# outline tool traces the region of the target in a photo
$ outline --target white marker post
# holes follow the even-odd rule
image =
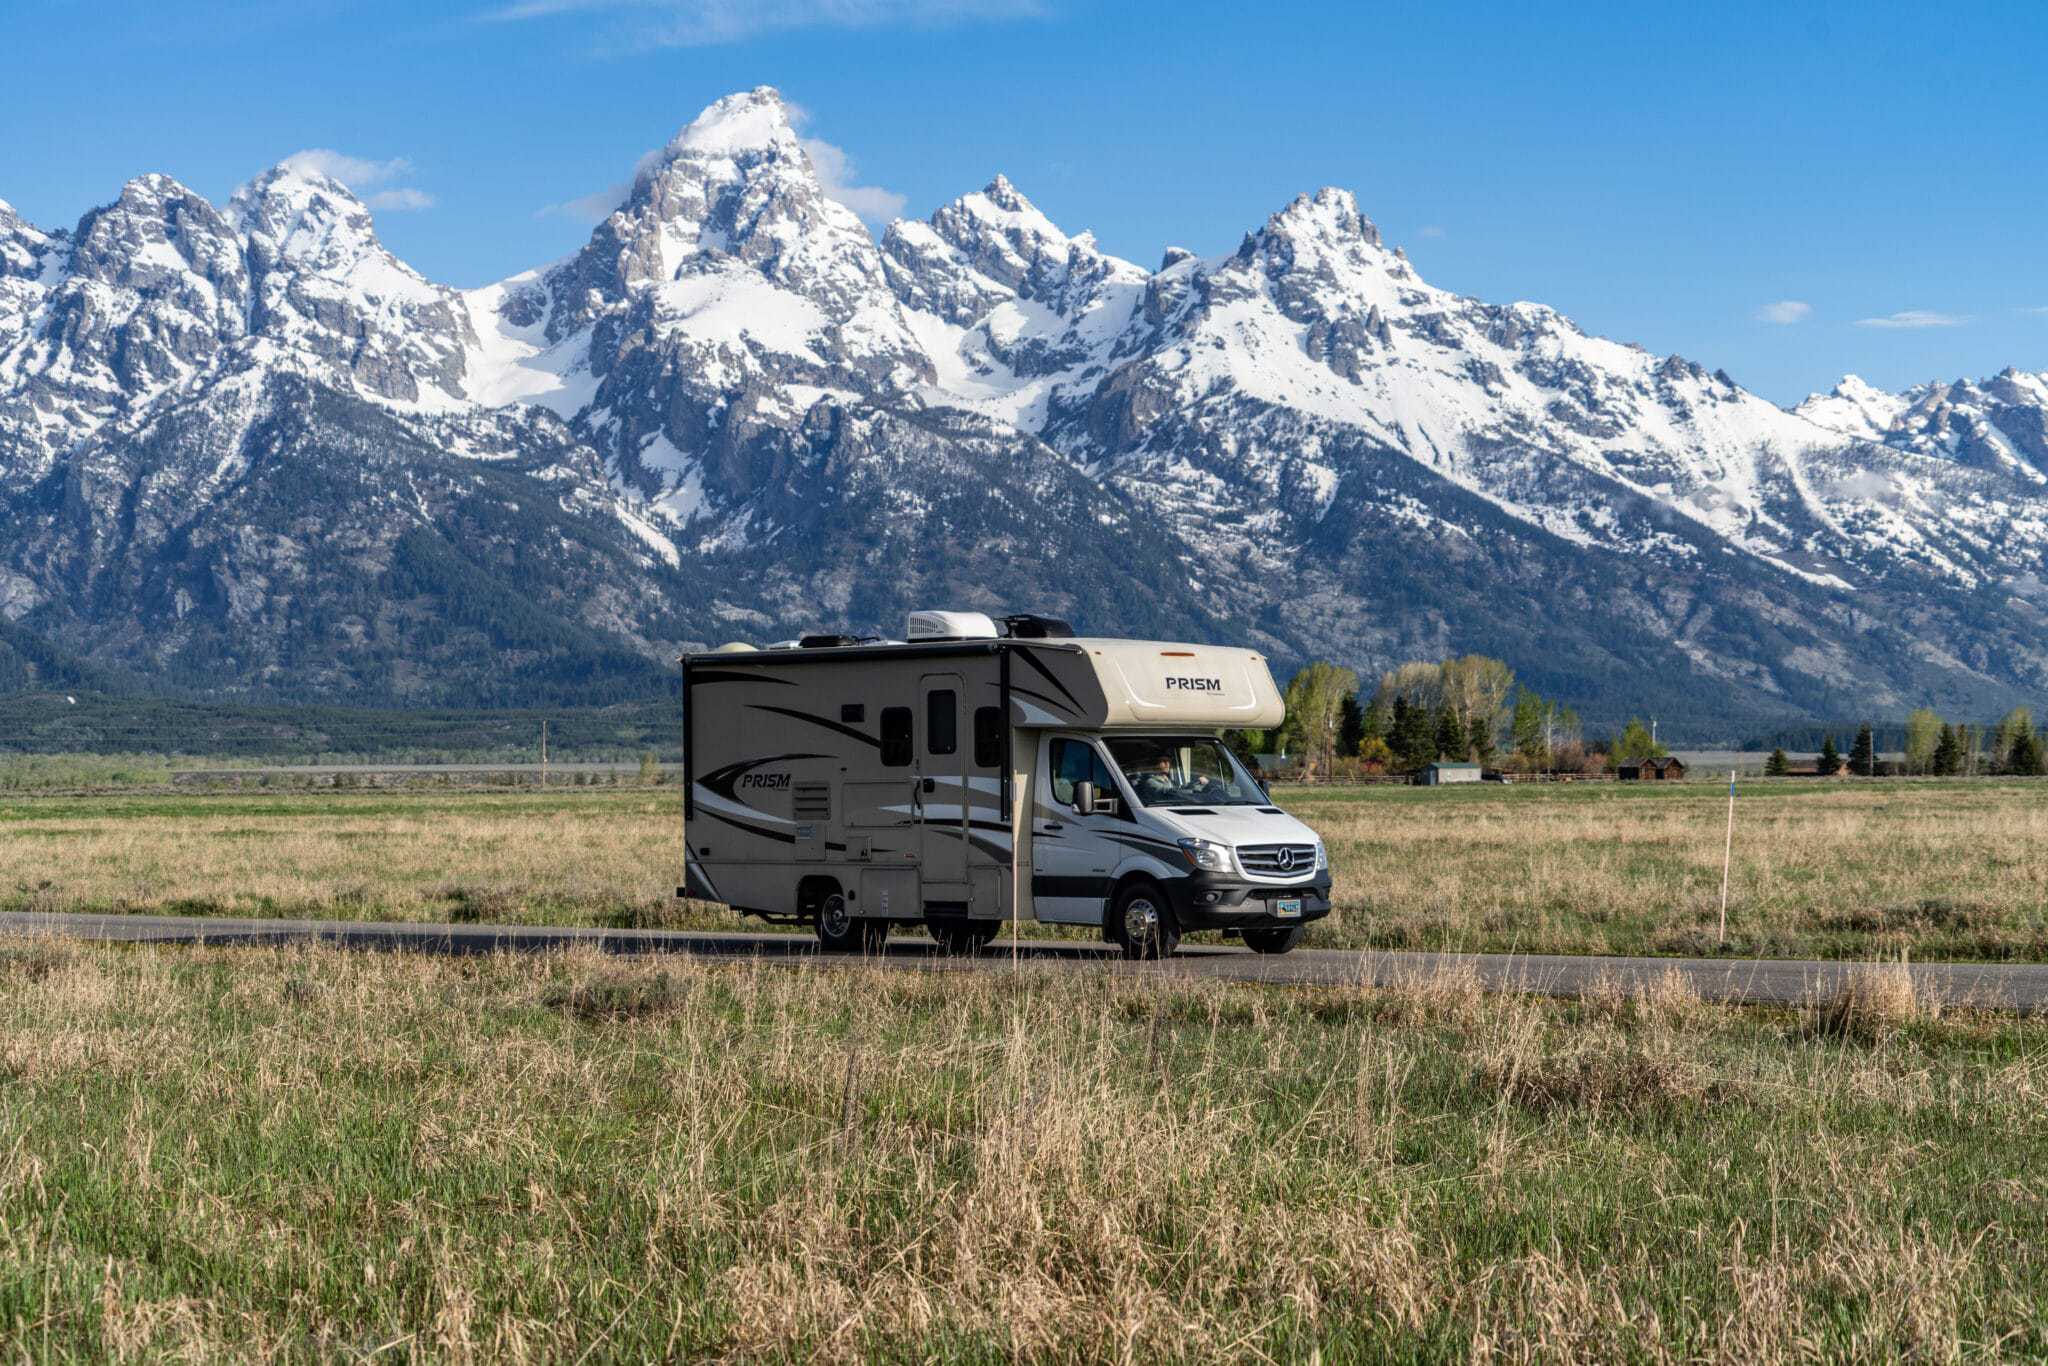
[[[1732,859],[1732,842],[1735,808],[1736,772],[1732,769],[1730,775],[1726,843],[1724,849],[1724,866],[1721,893],[1721,902],[1719,932],[1719,942],[1725,945],[1730,866]]]

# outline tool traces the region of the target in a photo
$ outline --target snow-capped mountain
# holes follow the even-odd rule
[[[1853,375],[1847,376],[1827,395],[1811,395],[1794,410],[1799,416],[1833,432],[1954,463],[1983,469],[2036,485],[2048,484],[2048,373],[2026,373],[2010,367],[1988,380],[1925,384],[1895,395],[1875,388]]]
[[[466,294],[428,282],[381,247],[364,204],[338,183],[289,165],[257,177],[220,210],[165,176],[143,177],[69,231],[43,231],[0,208],[0,613],[86,658],[224,688],[378,696],[578,695],[652,677],[678,645],[817,629],[893,632],[909,605],[1033,605],[1106,630],[1204,632],[1377,668],[1416,654],[1483,649],[1604,715],[1640,706],[1726,719],[1938,704],[1988,709],[2048,681],[2040,630],[2048,585],[2048,380],[2024,373],[1888,396],[1852,380],[1788,413],[1695,363],[1592,337],[1537,303],[1490,304],[1429,286],[1340,189],[1301,196],[1216,258],[1173,249],[1150,271],[1055,225],[1004,177],[875,239],[820,183],[778,95],[763,88],[721,99],[642,163],[621,203],[570,258]]]

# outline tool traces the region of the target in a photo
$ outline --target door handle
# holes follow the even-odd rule
[[[1060,831],[1065,828],[1062,824],[1055,822],[1046,822],[1041,825],[1041,830],[1048,833]]]

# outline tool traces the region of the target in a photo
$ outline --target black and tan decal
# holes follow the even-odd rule
[[[705,788],[734,803],[744,806],[749,805],[736,795],[735,788],[740,778],[752,770],[772,764],[802,760],[828,758],[832,756],[813,753],[790,753],[739,762],[725,766],[703,776],[697,781]]]
[[[1058,691],[1067,701],[1063,704],[1036,693],[1030,693],[1013,682],[1011,690],[1035,696],[1057,706],[1063,705],[1076,715],[1082,715],[1085,710],[1080,702],[1062,680],[1058,678],[1032,650],[1025,649],[1014,652]]]
[[[872,736],[837,721],[795,709],[753,703],[748,705],[750,709],[779,715],[818,726],[879,749],[880,741],[878,737]]]

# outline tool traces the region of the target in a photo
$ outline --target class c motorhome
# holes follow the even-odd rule
[[[1264,658],[1250,649],[1074,636],[1064,623],[1045,617],[918,611],[902,643],[819,636],[763,650],[737,644],[682,659],[685,721],[685,884],[677,893],[776,921],[812,925],[828,949],[877,949],[892,928],[921,923],[954,952],[978,951],[1011,918],[1096,928],[1133,959],[1167,956],[1188,930],[1231,929],[1258,952],[1283,953],[1300,942],[1305,924],[1329,913],[1330,869],[1316,834],[1277,807],[1220,739],[1225,730],[1278,727],[1285,709]]]

